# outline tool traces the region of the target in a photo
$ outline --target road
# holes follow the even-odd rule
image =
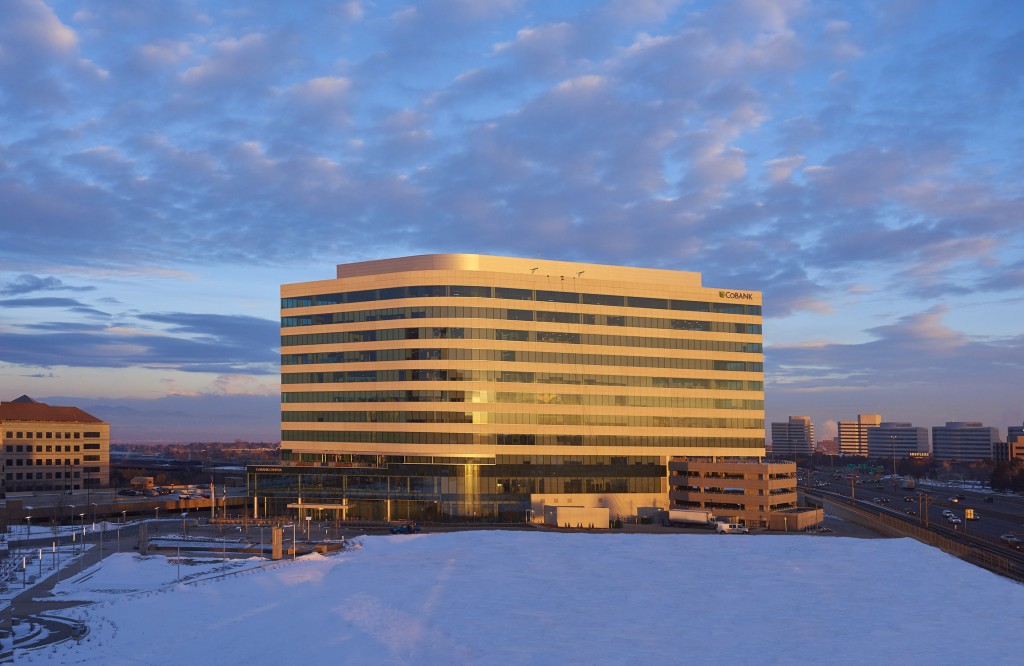
[[[914,512],[913,517],[921,524],[925,524],[940,531],[950,529],[981,537],[1000,545],[999,536],[1008,533],[1024,534],[1024,500],[1021,496],[981,492],[936,486],[918,485],[918,489],[927,495],[927,503],[920,492],[894,489],[889,482],[879,483],[853,483],[853,494],[856,499],[889,511],[906,515],[908,510]],[[826,483],[821,489],[851,497],[851,481],[845,478],[836,481],[829,473],[819,472],[812,477],[812,482]],[[952,511],[962,522],[958,525],[950,524],[943,515],[944,510]],[[966,509],[973,509],[978,520],[965,520]],[[963,495],[965,499],[954,502],[950,499],[957,495]],[[985,502],[985,498],[992,498],[992,503]],[[927,505],[927,520],[923,514]]]

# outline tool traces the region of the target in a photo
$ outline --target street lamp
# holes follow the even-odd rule
[[[29,539],[31,534],[31,530],[30,525],[31,516],[29,515],[25,517],[27,528],[26,539]]]
[[[310,534],[311,523],[312,517],[308,515],[305,518],[305,519],[307,523],[307,542],[311,540],[311,532]]]
[[[896,440],[897,436],[894,434],[890,435],[892,446],[892,482],[894,487],[896,482]]]
[[[117,532],[117,553],[120,553],[120,533],[121,529],[126,523],[126,510],[122,510],[122,524],[118,527]]]
[[[122,525],[125,525],[126,523],[126,510],[122,510]]]
[[[158,535],[159,523],[159,505],[155,509],[155,516],[154,535]]]

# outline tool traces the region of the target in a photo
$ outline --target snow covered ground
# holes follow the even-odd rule
[[[178,568],[173,560],[122,553],[56,587],[58,597],[99,602],[64,612],[87,622],[92,632],[79,644],[72,642],[17,654],[17,663],[104,664],[382,664],[873,664],[877,663],[948,664],[1017,663],[1024,633],[1024,587],[914,541],[781,535],[737,536],[482,532],[364,537],[355,551],[268,564],[264,560],[190,561]]]

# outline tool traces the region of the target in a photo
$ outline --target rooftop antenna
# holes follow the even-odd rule
[[[535,267],[530,269],[531,274],[535,273],[538,269],[540,267]]]
[[[576,277],[578,278],[582,276],[583,275],[585,271],[580,271],[576,273]]]

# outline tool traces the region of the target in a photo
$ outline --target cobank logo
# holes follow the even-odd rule
[[[732,291],[719,291],[719,297],[725,299],[748,300],[753,300],[753,294],[749,293],[740,292]]]

